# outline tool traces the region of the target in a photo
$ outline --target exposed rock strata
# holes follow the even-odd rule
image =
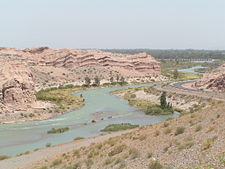
[[[218,68],[208,73],[205,73],[202,78],[202,79],[199,80],[193,84],[193,87],[202,88],[202,89],[217,90],[221,90],[221,91],[225,90],[225,65],[223,65]]]

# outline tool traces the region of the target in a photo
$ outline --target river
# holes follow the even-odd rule
[[[101,134],[100,130],[106,126],[110,124],[121,123],[129,123],[141,125],[147,125],[164,121],[170,117],[175,118],[180,114],[176,113],[171,115],[157,116],[152,116],[146,115],[142,112],[138,112],[138,109],[133,107],[129,106],[128,101],[114,95],[111,95],[110,92],[120,89],[124,89],[145,86],[149,86],[152,84],[144,84],[142,85],[137,85],[118,87],[103,88],[95,89],[91,89],[76,93],[73,95],[78,95],[82,94],[85,100],[85,106],[78,110],[72,111],[67,113],[48,120],[41,121],[25,122],[21,123],[9,124],[0,125],[0,155],[6,155],[13,156],[26,151],[32,151],[37,148],[41,148],[45,147],[47,143],[51,143],[53,145],[59,144],[71,141],[76,137],[92,137]],[[53,128],[68,127],[71,129],[69,131],[61,134],[47,134],[47,131]],[[96,123],[92,123],[91,120],[96,120]]]

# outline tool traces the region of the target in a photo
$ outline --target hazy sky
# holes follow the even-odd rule
[[[160,49],[164,48],[182,49],[186,48],[203,49],[225,49],[225,0],[0,0],[0,47],[7,47],[26,48],[30,47],[47,46],[54,48],[145,48]]]

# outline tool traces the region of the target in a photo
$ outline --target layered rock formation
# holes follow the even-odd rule
[[[156,76],[160,75],[160,63],[151,56],[145,53],[135,54],[136,55],[118,54],[108,52],[104,52],[99,50],[86,50],[64,49],[55,50],[45,47],[40,48],[34,48],[30,49],[20,50],[5,48],[0,48],[0,58],[11,60],[23,61],[25,64],[31,71],[34,77],[34,80],[36,85],[60,83],[75,82],[84,83],[84,77],[89,76],[92,80],[97,75],[103,80],[107,80],[111,77],[122,76],[126,78],[132,78],[134,77],[139,78],[149,76]]]
[[[216,69],[208,73],[205,73],[202,78],[193,84],[193,87],[202,88],[202,89],[219,90],[225,90],[225,64]]]

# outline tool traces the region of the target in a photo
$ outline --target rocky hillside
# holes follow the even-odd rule
[[[160,75],[161,71],[159,62],[155,60],[152,56],[145,53],[135,54],[136,55],[121,54],[99,51],[101,50],[86,50],[66,49],[62,49],[56,50],[45,47],[40,48],[35,48],[22,50],[18,50],[9,48],[0,48],[0,57],[1,59],[24,62],[28,66],[32,73],[34,77],[34,81],[37,87],[41,88],[42,85],[49,86],[53,86],[60,83],[71,83],[80,84],[84,83],[84,78],[87,76],[93,79],[97,74],[101,80],[105,80],[105,82],[109,81],[110,77],[114,77],[114,81],[117,76],[124,77],[128,80],[129,79],[139,79],[145,77],[149,77],[149,79]]]
[[[213,72],[205,73],[202,78],[202,79],[199,80],[193,84],[193,88],[194,87],[205,89],[216,90],[220,90],[224,91],[225,89],[225,65],[223,65],[218,68],[212,71]]]

